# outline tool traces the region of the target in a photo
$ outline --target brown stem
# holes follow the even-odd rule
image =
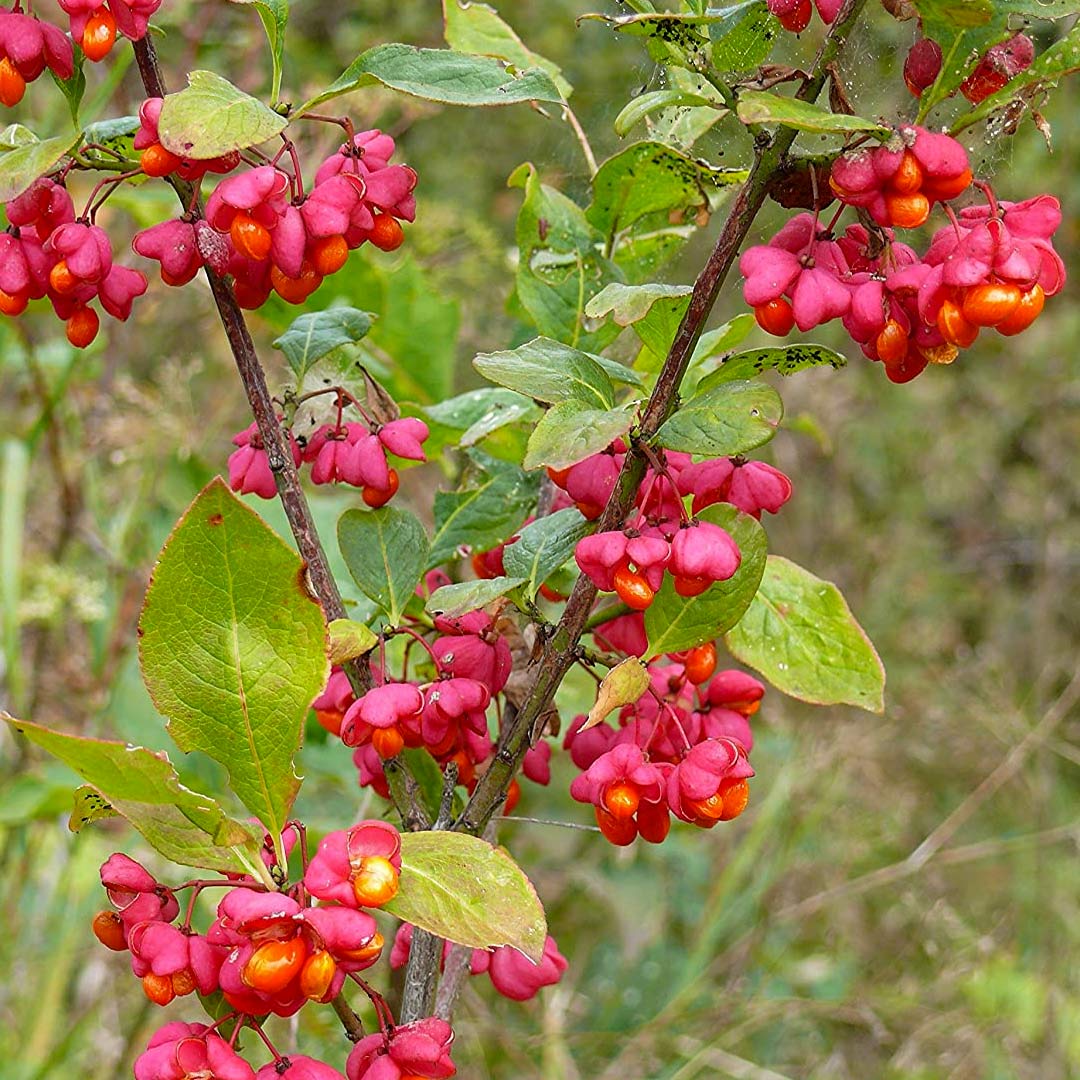
[[[714,247],[693,288],[691,298],[642,417],[636,444],[650,441],[678,405],[678,390],[698,339],[741,246],[765,198],[774,174],[782,166],[798,132],[781,127],[774,136],[758,136],[751,173],[733,204]],[[577,644],[586,627],[598,590],[583,573],[578,579],[558,625],[545,639],[539,658],[532,663],[533,681],[528,698],[502,733],[495,757],[478,783],[455,829],[478,835],[505,799],[507,790],[529,747],[541,733],[545,716],[556,691],[578,655]],[[866,0],[847,0],[821,47],[809,76],[804,80],[795,97],[805,101],[816,101],[828,75],[828,67],[839,53]],[[597,527],[599,532],[621,528],[647,465],[641,450],[633,444]]]
[[[339,993],[330,1003],[340,1020],[348,1038],[355,1043],[364,1037],[364,1031],[360,1018],[351,1008],[345,998],[343,993]]]
[[[243,314],[227,282],[206,265],[204,269],[277,485],[279,496],[300,554],[306,564],[307,578],[328,622],[347,616],[336,582],[333,577],[303,490]],[[420,803],[417,786],[405,764],[397,761],[385,771],[395,806],[408,828],[425,827],[428,819]],[[132,43],[145,91],[150,96],[163,97],[166,89],[152,40],[149,36]],[[341,665],[358,696],[371,688],[372,678],[367,662],[351,661]],[[173,185],[182,203],[196,218],[202,214],[200,201],[192,185],[174,178]]]

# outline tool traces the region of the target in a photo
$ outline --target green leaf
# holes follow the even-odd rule
[[[988,96],[973,109],[960,117],[954,122],[950,133],[955,134],[985,119],[1020,97],[1031,99],[1057,84],[1060,79],[1080,70],[1080,27],[1074,26],[1065,37],[1056,42],[1034,60],[1028,68],[1011,79],[1002,90]]]
[[[28,129],[18,125],[10,125],[0,137],[0,143],[15,143],[13,149],[5,149],[0,155],[0,202],[8,202],[24,192],[35,180],[51,171],[65,156],[76,149],[82,138],[81,134],[61,136],[40,141]]]
[[[789,376],[799,371],[818,366],[831,366],[834,370],[846,366],[846,357],[824,346],[808,343],[801,343],[797,345],[749,350],[729,356],[713,371],[702,378],[698,385],[698,393],[704,392],[719,384],[752,379],[768,370],[775,370],[783,376]],[[752,322],[754,316],[747,316]]]
[[[880,714],[884,709],[885,671],[875,650],[836,586],[782,557],[770,555],[760,589],[743,618],[726,636],[726,645],[735,658],[762,673],[776,688],[793,697],[816,704],[850,704]]]
[[[418,790],[424,806],[432,820],[436,819],[439,812],[444,784],[444,776],[440,767],[425,747],[407,748],[402,751],[402,755],[412,777],[416,780]]]
[[[614,388],[610,379],[601,366],[588,354],[552,339],[541,337],[526,343],[513,350],[479,354],[473,361],[474,368],[487,379],[536,400],[552,403],[572,400],[603,409],[609,408],[614,402]]]
[[[329,642],[329,658],[332,665],[340,665],[357,658],[372,650],[378,642],[378,637],[372,630],[362,623],[346,618],[333,620],[328,624]]]
[[[724,18],[710,25],[709,30],[713,41],[712,56],[713,66],[719,71],[743,72],[752,70],[768,58],[775,40],[781,33],[779,21],[768,9],[766,0],[748,0],[729,9]]]
[[[85,142],[113,149],[127,157],[137,157],[133,147],[133,140],[142,122],[137,115],[129,115],[96,122],[86,126],[83,132]],[[85,156],[93,159],[96,151],[90,150],[85,152]]]
[[[619,16],[591,13],[579,17],[579,22],[587,20],[602,20],[615,30],[646,39],[650,57],[659,64],[681,66],[694,69],[706,62],[708,41],[700,28],[712,20],[710,16],[691,13],[643,12],[638,14]]]
[[[649,689],[650,679],[648,669],[635,655],[625,659],[609,670],[602,680],[598,688],[596,701],[591,708],[585,721],[577,731],[580,733],[598,725],[613,711],[626,705],[635,703]]]
[[[539,418],[540,410],[531,399],[515,392],[498,387],[483,387],[425,408],[424,412],[431,421],[461,432],[457,442],[460,447],[472,447],[494,431],[520,420],[534,420]]]
[[[584,306],[593,294],[620,275],[614,264],[600,254],[604,238],[589,223],[580,207],[556,189],[541,183],[534,167],[526,162],[508,178],[508,185],[525,188],[525,197],[516,221],[515,234],[519,252],[515,281],[517,298],[541,334],[576,347],[600,350],[618,335],[618,328],[605,327],[587,334],[581,326]]]
[[[429,544],[423,525],[409,512],[393,507],[382,507],[374,510],[348,510],[339,519],[337,531],[340,550],[350,572],[360,590],[386,612],[393,626],[399,625],[401,617],[423,574],[428,556]]]
[[[643,377],[635,370],[618,361],[593,353],[587,354],[601,367],[613,382],[632,386],[643,391],[647,385]]]
[[[519,69],[534,67],[546,72],[564,97],[569,97],[572,87],[563,76],[559,66],[527,48],[519,36],[490,5],[472,0],[443,0],[444,22],[444,36],[448,46],[457,51],[477,55],[485,55],[507,61]]]
[[[635,332],[644,345],[660,358],[666,355],[689,304],[692,287],[658,284],[627,285],[613,283],[601,291],[586,305],[585,314],[591,318],[603,318],[610,314],[616,324],[622,327],[633,325]]]
[[[167,756],[123,743],[75,736],[5,717],[12,728],[69,766],[84,779],[99,797],[95,800],[80,787],[73,827],[75,831],[96,818],[109,816],[107,807],[124,817],[161,854],[182,865],[228,872],[245,872],[250,861],[257,858],[262,842],[262,830],[229,818],[214,800],[182,786]]]
[[[286,119],[255,98],[241,91],[227,80],[212,72],[198,70],[188,73],[189,87],[165,97],[158,123],[159,140],[165,148],[182,157],[198,160],[209,159],[254,146],[273,138],[287,127]]]
[[[867,131],[887,138],[891,133],[891,129],[877,122],[841,113],[834,113],[820,106],[791,97],[786,97],[764,92],[746,90],[739,94],[737,111],[740,121],[746,124],[777,124],[799,130],[820,133],[845,133],[855,131]]]
[[[302,378],[315,362],[342,346],[355,343],[363,339],[371,329],[373,317],[370,313],[350,307],[336,307],[321,311],[301,314],[285,332],[273,341],[273,347],[282,351],[291,368],[298,378]]]
[[[139,651],[144,680],[158,711],[169,719],[169,733],[182,751],[200,750],[227,767],[235,794],[272,834],[280,833],[301,782],[292,768],[310,702],[324,686],[329,672],[326,654],[326,630],[322,610],[305,589],[302,561],[259,517],[231,493],[217,477],[196,497],[167,540],[154,569],[139,624]]]
[[[638,402],[630,402],[611,409],[595,409],[578,401],[565,401],[551,407],[532,431],[522,467],[529,471],[544,466],[563,468],[582,460],[586,457],[603,449],[614,439],[626,432],[634,422]]]
[[[279,99],[285,36],[285,32],[289,16],[289,7],[288,0],[232,0],[232,2],[245,5],[254,4],[264,28],[271,49],[272,63],[272,83],[271,100],[276,103]]]
[[[716,356],[724,353],[736,347],[747,337],[757,324],[753,313],[743,313],[714,329],[703,334],[694,349],[682,386],[684,392],[691,394],[699,384],[699,379],[703,376],[702,368]]]
[[[666,421],[657,434],[657,444],[668,449],[714,457],[742,454],[767,442],[773,437],[783,415],[783,406],[778,394],[769,386],[759,382],[742,381],[723,383],[697,393],[687,401]]]
[[[74,70],[70,79],[61,79],[50,68],[50,73],[54,82],[63,94],[68,104],[72,122],[76,127],[80,127],[79,118],[80,109],[86,88],[86,78],[84,70],[84,57],[76,49]]]
[[[382,910],[449,941],[476,948],[490,948],[511,945],[538,964],[548,933],[543,908],[528,878],[505,850],[466,834],[441,831],[402,834],[400,887],[396,896]]]
[[[469,55],[451,50],[423,49],[399,43],[390,43],[373,47],[360,55],[325,91],[306,102],[295,111],[298,116],[328,100],[370,85],[380,84],[408,95],[439,103],[468,106],[499,106],[532,101],[560,104],[563,100],[559,89],[546,72],[536,67],[520,71],[493,58]]]
[[[31,129],[20,123],[12,123],[0,131],[0,152],[5,152],[19,147],[31,145],[39,142],[38,137]]]
[[[706,508],[696,517],[726,529],[738,545],[741,556],[740,566],[732,578],[712,585],[697,597],[685,598],[678,595],[670,575],[666,576],[662,587],[645,613],[644,620],[651,655],[682,651],[714,640],[739,622],[754,598],[765,570],[767,551],[767,537],[759,521],[728,504],[720,503]]]
[[[587,219],[602,235],[609,238],[652,215],[663,215],[665,223],[674,215],[684,215],[693,220],[699,211],[707,211],[709,204],[709,190],[730,182],[740,182],[747,174],[742,170],[731,171],[714,169],[659,142],[643,141],[631,145],[602,163],[592,181],[593,199],[586,212]]]
[[[629,134],[638,123],[657,112],[669,108],[703,107],[716,111],[716,120],[728,111],[723,105],[699,93],[675,88],[669,88],[640,94],[629,102],[616,117],[613,125],[615,133],[621,138]]]
[[[520,576],[526,583],[526,590],[530,598],[534,596],[547,578],[571,558],[578,541],[592,530],[592,525],[575,507],[568,507],[538,519],[522,529],[517,539],[504,548],[503,563],[507,573]]]
[[[474,580],[442,586],[431,595],[424,607],[427,612],[452,618],[483,608],[524,583],[525,577],[498,576],[494,578]]]
[[[434,500],[435,531],[427,563],[428,567],[436,566],[454,557],[459,547],[467,545],[476,550],[485,550],[507,539],[535,507],[539,483],[538,477],[528,475],[515,465],[498,461],[473,450],[470,455],[479,472],[479,483],[469,480],[463,489],[455,492],[436,492]]]

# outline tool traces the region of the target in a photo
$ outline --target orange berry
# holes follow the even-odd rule
[[[620,821],[630,818],[637,812],[640,802],[640,794],[635,786],[629,783],[618,783],[609,786],[602,797],[603,807],[611,816]]]
[[[937,317],[938,330],[947,343],[962,348],[967,348],[976,340],[980,328],[968,321],[960,304],[953,300],[947,299],[942,305]]]
[[[287,940],[278,940],[265,942],[256,948],[242,970],[241,977],[246,985],[260,992],[274,994],[286,988],[300,972],[308,954],[306,945],[302,938],[298,936]]]
[[[368,237],[373,245],[387,252],[393,251],[404,242],[404,232],[398,221],[389,214],[376,214],[373,225]]]
[[[0,103],[9,108],[13,107],[21,101],[24,95],[26,87],[26,82],[23,76],[9,59],[5,57],[0,62]]]
[[[404,747],[404,738],[395,725],[394,727],[376,729],[372,734],[371,739],[372,744],[381,759],[386,760],[397,756]]]
[[[391,467],[389,471],[390,486],[385,489],[376,488],[370,485],[365,485],[362,489],[361,493],[363,501],[371,508],[378,508],[386,504],[396,493],[399,487],[399,477],[397,471]]]
[[[344,713],[339,710],[316,710],[316,718],[319,724],[330,734],[339,737],[344,716]]]
[[[1040,316],[1045,304],[1045,293],[1041,286],[1036,284],[1032,289],[1022,295],[1017,306],[1011,314],[995,325],[995,329],[1000,333],[1006,336],[1012,336],[1021,332],[1029,327]]]
[[[746,779],[730,780],[722,781],[718,794],[722,795],[723,801],[723,812],[720,816],[720,820],[731,820],[740,815],[745,809],[749,800],[749,786]]]
[[[724,810],[724,799],[722,794],[718,791],[706,798],[698,800],[683,799],[683,808],[691,817],[696,825],[703,828],[711,828],[720,820]]]
[[[568,598],[567,596],[558,592],[554,589],[543,583],[539,590],[541,596],[551,602],[560,602]]]
[[[92,922],[92,931],[99,941],[109,949],[115,951],[123,951],[127,948],[124,936],[122,920],[116,912],[104,910],[95,915]]]
[[[166,149],[160,143],[156,143],[143,150],[140,156],[140,167],[145,174],[152,177],[163,177],[169,175],[178,168],[181,163],[181,159]]]
[[[896,363],[902,360],[906,355],[908,347],[908,333],[900,323],[890,318],[876,339],[876,346],[879,358],[886,364]]]
[[[468,757],[464,750],[458,750],[449,760],[455,762],[458,766],[458,784],[463,785],[467,787],[473,783],[475,779],[475,765]]]
[[[321,276],[329,276],[342,268],[348,259],[349,249],[344,237],[341,234],[318,239],[312,246],[310,259],[315,271]]]
[[[388,902],[397,894],[399,885],[399,872],[390,860],[382,856],[363,856],[358,871],[353,879],[353,888],[356,899],[359,904],[366,907],[379,907]]]
[[[716,667],[717,654],[714,642],[710,642],[690,650],[687,655],[684,666],[687,679],[694,685],[702,684],[711,677]]]
[[[549,466],[546,468],[546,472],[551,481],[557,486],[561,488],[565,488],[569,473],[572,467],[569,466],[562,469],[556,469]]]
[[[243,256],[259,262],[269,256],[272,240],[269,230],[246,212],[238,211],[230,224],[230,235],[236,250]]]
[[[296,278],[289,278],[275,265],[270,268],[270,280],[273,287],[280,297],[290,304],[301,304],[322,284],[322,276],[316,272],[313,266],[305,260],[302,265],[300,277]]]
[[[171,975],[171,982],[173,991],[177,997],[185,996],[193,992],[197,989],[197,981],[193,973],[189,970],[182,970]]]
[[[587,520],[595,520],[600,517],[604,509],[602,505],[593,504],[582,501],[576,501],[575,506]]]
[[[783,337],[789,333],[795,324],[794,314],[790,303],[782,296],[754,309],[755,318],[759,326],[768,333],[776,336]]]
[[[713,582],[705,578],[695,578],[674,576],[674,586],[677,594],[682,597],[689,598],[699,595],[705,591]]]
[[[632,843],[636,837],[638,832],[637,825],[632,817],[624,819],[617,819],[601,807],[596,805],[595,810],[597,822],[603,835],[613,844],[617,846],[626,846]]]
[[[521,792],[521,788],[518,781],[514,778],[508,788],[507,795],[502,812],[505,815],[512,814],[520,800]]]
[[[930,213],[930,202],[926,195],[920,192],[910,194],[890,193],[885,196],[885,202],[890,224],[900,228],[915,228],[924,224]]]
[[[142,984],[145,995],[151,1001],[161,1006],[168,1005],[176,996],[170,976],[160,976],[150,973],[141,978]]]
[[[81,41],[83,52],[90,61],[97,62],[103,59],[112,48],[116,38],[117,29],[115,19],[107,8],[101,6],[87,21]]]
[[[300,972],[300,990],[304,997],[310,1000],[321,1002],[330,1001],[330,992],[337,970],[337,965],[330,953],[325,950],[319,950],[308,957]]]
[[[85,348],[94,340],[98,332],[100,324],[98,314],[92,309],[84,306],[76,309],[67,321],[66,326],[66,334],[69,341],[75,348]]]
[[[962,305],[963,315],[969,322],[977,326],[995,326],[1009,317],[1016,310],[1022,295],[1020,289],[1015,285],[993,282],[970,287],[965,292]]]
[[[898,169],[889,182],[892,189],[901,194],[912,194],[919,191],[923,183],[923,170],[914,154],[907,149],[903,154]]]
[[[384,947],[385,942],[383,936],[377,931],[366,944],[356,949],[350,950],[339,950],[338,954],[341,959],[350,961],[361,962],[376,958]]]
[[[22,313],[26,308],[28,304],[28,294],[24,292],[11,295],[0,290],[0,312],[9,316],[16,316]]]
[[[615,592],[626,605],[636,611],[643,611],[651,605],[655,595],[654,591],[644,577],[630,570],[628,566],[622,566],[617,569],[613,575]]]
[[[61,259],[51,269],[49,275],[49,287],[55,293],[62,296],[67,295],[74,291],[80,283],[68,267],[65,260]]]
[[[935,201],[942,202],[951,200],[966,190],[973,180],[973,173],[969,167],[956,177],[950,178],[928,178],[923,182],[922,191],[931,202]]]

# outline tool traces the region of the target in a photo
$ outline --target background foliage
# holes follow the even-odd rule
[[[734,1078],[1063,1078],[1080,1074],[1080,874],[1080,739],[1076,596],[1080,583],[1080,430],[1076,375],[1080,309],[1063,299],[1020,339],[986,336],[956,364],[896,388],[862,360],[784,382],[787,420],[766,454],[795,479],[797,497],[771,527],[774,546],[839,585],[881,653],[890,677],[884,718],[844,709],[815,710],[769,694],[757,725],[755,804],[734,826],[706,835],[677,830],[663,846],[614,851],[591,834],[518,823],[504,826],[546,904],[551,927],[572,965],[562,984],[521,1007],[476,984],[463,998],[457,1056],[463,1076]],[[0,326],[0,400],[4,401],[0,536],[5,686],[12,711],[47,725],[164,748],[166,736],[137,674],[134,627],[153,556],[190,499],[224,464],[231,434],[249,421],[207,290],[198,284],[181,292],[156,289],[88,353],[74,354],[47,315]],[[319,294],[318,304],[346,303],[380,314],[364,347],[376,366],[387,351],[406,359],[408,371],[386,372],[392,390],[420,404],[478,385],[470,358],[527,338],[505,305],[519,192],[505,182],[522,160],[533,161],[543,179],[583,198],[588,173],[566,125],[524,107],[511,113],[444,109],[369,89],[348,101],[359,124],[389,129],[421,176],[419,221],[396,256],[358,257]],[[100,898],[96,866],[117,845],[105,828],[75,836],[64,830],[74,776],[0,739],[0,903],[9,927],[0,944],[0,1059],[10,1080],[121,1076],[159,1017],[87,932]],[[621,146],[611,123],[632,92],[661,88],[637,41],[576,17],[591,9],[583,0],[525,0],[500,6],[530,47],[555,61],[575,90],[572,101],[601,159]],[[299,101],[330,81],[360,50],[384,40],[440,45],[439,5],[372,0],[345,14],[339,4],[294,5],[282,95]],[[1045,112],[1055,134],[1052,155],[1029,124],[1015,141],[988,142],[977,127],[964,140],[1005,199],[1031,194],[1031,178],[1063,199],[1063,253],[1078,250],[1076,90],[1067,83]],[[250,92],[267,91],[261,26],[244,6],[177,2],[163,8],[161,53],[171,72],[202,65],[228,72]],[[844,65],[860,115],[874,117],[902,92],[896,68],[913,28],[879,17],[855,40]],[[300,763],[308,777],[297,810],[316,827],[361,804],[348,756],[312,723]],[[135,111],[142,94],[121,65],[87,91],[86,117]],[[294,314],[273,300],[251,320],[263,358],[284,373],[284,359],[269,347]],[[110,200],[110,214],[142,226],[165,216],[146,201],[172,195],[158,185]],[[67,107],[59,93],[31,94],[36,128],[60,130]],[[737,165],[722,123],[695,149],[714,163]],[[312,504],[327,537],[348,496],[316,492]],[[557,774],[544,815],[581,820]],[[708,229],[667,277],[685,283],[703,259]],[[431,487],[450,461],[405,474],[405,495]],[[196,753],[177,763],[186,778],[214,782],[214,765]],[[568,684],[563,715],[587,706],[591,687]],[[793,61],[808,61],[815,30],[790,44]],[[729,289],[714,322],[740,311],[738,292]],[[304,1042],[341,1037],[331,1026],[303,1033]],[[534,788],[519,813],[539,809]],[[273,505],[257,509],[280,527]]]

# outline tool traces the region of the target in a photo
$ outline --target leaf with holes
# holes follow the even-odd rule
[[[763,674],[777,689],[800,700],[822,705],[850,704],[878,714],[884,711],[885,670],[869,638],[855,619],[837,587],[784,558],[770,555],[758,593],[743,617],[724,639],[732,656]]]
[[[189,87],[165,97],[158,122],[158,133],[161,144],[168,150],[182,157],[198,160],[210,159],[255,146],[276,136],[288,126],[286,119],[255,98],[241,91],[227,80],[212,72],[197,70],[189,73]]]
[[[740,72],[751,70],[766,60],[781,29],[778,19],[769,11],[766,0],[748,0],[725,10],[724,18],[710,25],[709,30],[713,42],[712,63],[717,70]]]
[[[715,583],[696,597],[685,598],[678,595],[670,575],[666,575],[662,587],[643,616],[651,654],[679,652],[714,640],[738,623],[754,598],[766,566],[767,542],[765,531],[757,520],[728,504],[717,504],[704,509],[697,517],[725,529],[738,545],[741,557],[739,568],[730,580]]]
[[[668,449],[713,457],[741,454],[766,443],[773,437],[783,415],[782,401],[774,389],[762,383],[746,381],[720,383],[697,393],[682,405],[662,426],[656,436],[657,443]]]
[[[746,351],[732,355],[723,360],[715,370],[702,377],[697,387],[699,394],[723,383],[750,380],[766,371],[775,370],[781,375],[787,376],[812,367],[829,366],[837,370],[845,366],[847,362],[844,356],[827,347],[809,343],[788,346],[765,348]]]
[[[543,908],[530,881],[506,851],[467,834],[439,831],[406,833],[402,836],[400,885],[397,895],[383,907],[392,915],[450,941],[475,948],[514,947],[539,964],[548,932]]]
[[[229,818],[214,800],[182,786],[167,755],[130,745],[66,734],[30,723],[7,718],[12,729],[68,765],[86,781],[89,788],[78,788],[71,827],[75,832],[95,820],[119,814],[127,820],[159,853],[182,865],[243,874],[251,860],[258,859],[263,837],[261,829]]]
[[[201,750],[229,770],[232,788],[249,811],[271,832],[280,832],[301,782],[292,768],[310,702],[324,686],[328,675],[325,623],[320,605],[306,592],[302,560],[258,516],[231,493],[217,477],[194,500],[163,547],[152,576],[139,624],[139,652],[144,680],[157,709],[169,720],[169,733],[182,751]]]
[[[348,510],[339,519],[337,532],[340,550],[350,573],[362,592],[383,609],[394,626],[399,625],[402,614],[422,577],[428,557],[429,543],[424,527],[415,516],[393,506],[368,511]]]

